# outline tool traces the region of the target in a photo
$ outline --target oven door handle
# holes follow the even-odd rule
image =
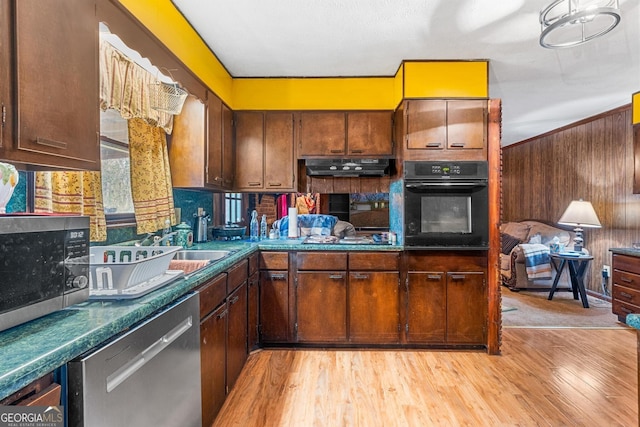
[[[422,191],[432,189],[454,188],[457,189],[471,189],[481,187],[487,187],[487,181],[471,182],[453,182],[434,182],[406,183],[404,188],[411,190],[415,190]]]

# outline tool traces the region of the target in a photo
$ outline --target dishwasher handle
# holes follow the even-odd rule
[[[186,332],[193,326],[193,316],[189,316],[171,330],[118,369],[107,377],[106,386],[106,390],[108,393],[112,391],[127,379],[134,374],[158,354]]]

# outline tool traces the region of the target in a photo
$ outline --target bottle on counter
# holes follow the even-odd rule
[[[260,239],[263,240],[267,239],[267,224],[266,215],[263,214],[262,217],[260,225]]]
[[[259,225],[257,215],[258,215],[256,210],[252,210],[252,217],[250,223],[250,240],[253,241],[258,241],[259,239]]]

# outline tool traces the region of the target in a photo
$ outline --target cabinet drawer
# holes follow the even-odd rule
[[[614,267],[613,276],[613,284],[623,286],[628,288],[640,290],[640,275],[617,269],[617,267]]]
[[[621,301],[614,298],[612,305],[612,312],[617,315],[624,319],[628,314],[636,314],[640,313],[640,307],[630,304]]]
[[[329,270],[333,271],[338,270],[347,270],[347,254],[339,252],[299,252],[297,255],[297,270]]]
[[[246,260],[241,261],[230,268],[227,272],[227,293],[231,293],[239,286],[247,280],[248,276],[247,272],[248,264],[248,260],[244,259]]]
[[[359,252],[349,253],[349,270],[372,270],[383,271],[387,270],[391,271],[395,271],[399,270],[399,253],[394,252],[384,253]]]
[[[260,269],[265,270],[288,270],[288,252],[260,252]]]
[[[640,276],[640,258],[629,256],[617,254],[613,254],[612,258],[613,268],[615,270],[621,270],[632,273],[639,274]]]
[[[640,290],[630,288],[614,283],[613,287],[612,294],[614,300],[618,300],[624,303],[631,304],[636,306],[640,306]]]
[[[200,318],[202,319],[225,300],[227,293],[227,275],[223,272],[201,286],[197,290],[200,295]]]

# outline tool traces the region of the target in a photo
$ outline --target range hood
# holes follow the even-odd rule
[[[305,163],[307,176],[328,176],[339,177],[384,176],[389,174],[389,159],[307,159]]]

